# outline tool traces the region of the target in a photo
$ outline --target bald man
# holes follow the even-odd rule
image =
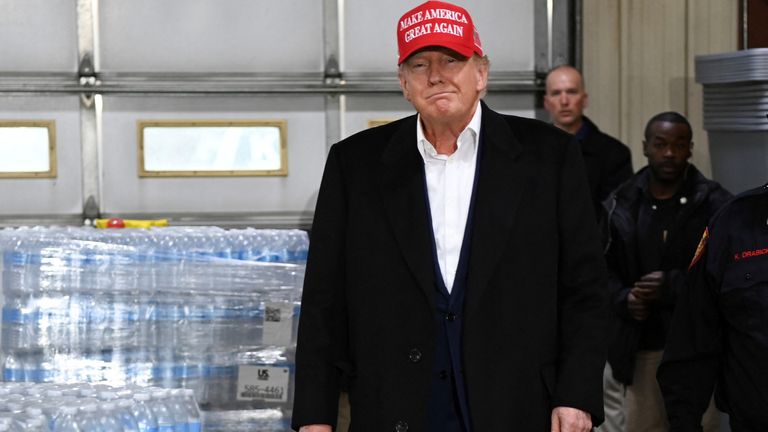
[[[599,130],[597,126],[582,114],[588,103],[588,95],[585,91],[583,77],[577,69],[567,65],[554,67],[548,74],[546,80],[546,91],[543,101],[554,125],[575,136],[580,143],[596,216],[600,219],[604,214],[601,203],[607,198],[609,194],[633,174],[630,151],[624,144]],[[623,432],[625,428],[624,401],[624,387],[613,378],[613,371],[607,363],[603,379],[605,421],[597,432]]]
[[[553,125],[575,136],[580,143],[596,215],[602,215],[601,204],[611,192],[633,174],[630,151],[624,144],[599,130],[597,126],[582,113],[587,106],[588,98],[581,73],[576,69],[567,65],[562,65],[551,70],[546,77],[546,90],[543,101],[545,109],[549,112]]]

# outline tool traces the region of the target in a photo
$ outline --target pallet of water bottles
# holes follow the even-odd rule
[[[153,387],[125,386],[119,387],[97,384],[87,384],[23,383],[0,383],[0,430],[18,432],[165,432],[177,431],[198,432],[202,430],[202,415],[196,402],[193,391],[189,389],[168,389]]]
[[[211,411],[211,418],[225,419],[227,410],[250,410],[252,417],[286,429],[292,401],[293,359],[301,289],[308,244],[306,232],[295,230],[222,229],[213,227],[176,227],[141,229],[106,229],[59,227],[32,227],[0,230],[3,299],[1,349],[4,382],[78,383],[99,383],[193,389],[202,409]]]

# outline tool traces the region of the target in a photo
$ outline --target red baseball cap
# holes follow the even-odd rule
[[[483,53],[479,35],[468,12],[464,8],[446,2],[430,0],[405,13],[400,19],[397,25],[398,48],[399,54],[398,65],[405,61],[409,56],[418,50],[430,46],[438,46],[450,49],[465,57],[471,57],[475,52],[482,57]]]

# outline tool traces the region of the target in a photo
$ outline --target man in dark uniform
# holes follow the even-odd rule
[[[664,356],[658,375],[672,431],[700,431],[699,422],[714,388],[716,403],[719,409],[729,414],[732,432],[768,432],[768,185],[741,194],[725,206],[712,220],[703,236],[692,264],[686,289],[680,294]]]
[[[588,106],[588,95],[584,88],[583,77],[578,70],[567,64],[553,68],[547,75],[544,99],[544,106],[550,114],[553,124],[559,128],[575,136],[580,144],[595,209],[598,217],[602,215],[601,204],[616,188],[633,174],[630,150],[626,145],[601,131],[590,119],[583,115],[583,110]]]
[[[665,112],[652,117],[646,125],[643,149],[649,164],[617,189],[605,203],[609,233],[606,255],[609,272],[609,286],[615,311],[614,336],[608,356],[616,379],[628,386],[625,403],[626,431],[666,431],[666,416],[661,395],[655,377],[661,358],[673,310],[689,263],[709,219],[732,195],[717,183],[707,179],[688,161],[693,145],[691,127],[686,118],[676,112]]]

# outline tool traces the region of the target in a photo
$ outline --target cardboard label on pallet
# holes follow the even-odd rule
[[[289,368],[283,367],[246,365],[239,366],[237,396],[237,400],[241,401],[260,400],[271,402],[287,402],[288,398],[289,372]]]

